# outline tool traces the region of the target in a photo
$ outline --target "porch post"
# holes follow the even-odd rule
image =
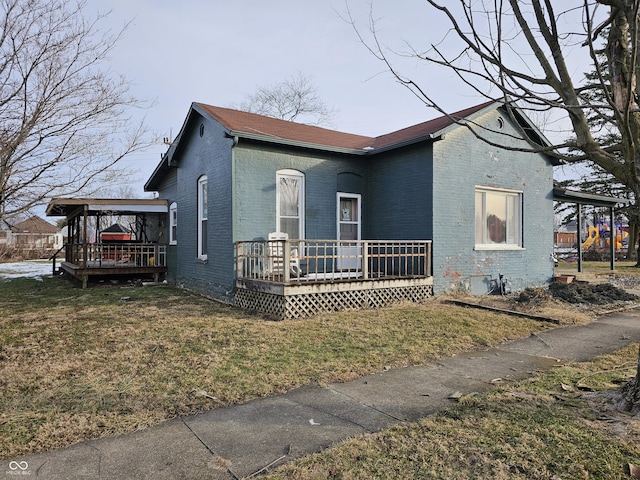
[[[241,254],[242,242],[236,242],[236,280],[240,278],[242,278],[242,259]]]
[[[88,220],[88,205],[85,203],[83,211],[83,236],[82,240],[83,244],[83,257],[81,263],[83,267],[87,267],[86,266],[88,250],[87,224]],[[84,279],[83,280],[83,288],[86,287]]]
[[[365,240],[362,244],[362,278],[365,279],[365,280],[369,278],[368,265],[369,242]]]
[[[290,271],[291,267],[290,262],[290,244],[288,239],[283,241],[284,246],[283,251],[283,276],[284,284],[289,284],[290,280]]]

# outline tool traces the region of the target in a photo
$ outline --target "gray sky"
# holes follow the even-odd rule
[[[89,7],[111,12],[106,25],[116,30],[131,21],[123,39],[110,57],[113,71],[124,74],[134,84],[133,93],[140,98],[155,99],[155,106],[144,113],[150,127],[162,137],[175,137],[193,101],[226,107],[237,104],[259,86],[273,85],[299,72],[311,78],[323,100],[338,113],[331,128],[346,132],[374,136],[400,129],[439,116],[436,112],[428,109],[406,89],[394,81],[383,65],[360,42],[351,25],[342,19],[346,11],[345,0],[236,0],[232,1],[210,0],[89,0]],[[377,26],[388,46],[399,51],[406,49],[403,41],[419,46],[438,41],[445,33],[438,25],[445,25],[419,0],[375,0],[372,6]],[[411,61],[404,65],[403,72],[422,81],[422,86],[438,93],[444,107],[454,110],[477,104],[484,99],[452,86],[452,74],[445,70],[427,71],[426,66]],[[140,182],[136,184],[135,193],[142,193],[142,185],[157,164],[166,146],[159,145],[147,153],[133,155],[130,161],[140,169]],[[370,9],[368,0],[349,0],[349,6],[355,19],[365,32]]]

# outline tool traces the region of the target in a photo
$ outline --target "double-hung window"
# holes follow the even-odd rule
[[[277,172],[276,185],[276,195],[277,199],[276,208],[276,232],[287,233],[289,239],[304,239],[304,174],[295,170],[281,170]]]
[[[505,190],[486,187],[476,187],[475,192],[475,245],[477,249],[521,248],[523,246],[522,239],[522,192],[513,190]]]
[[[208,251],[207,231],[208,209],[208,191],[207,176],[202,176],[198,179],[197,194],[198,192],[197,205],[197,211],[198,221],[197,225],[198,241],[197,245],[198,253],[198,258],[202,260],[206,260]]]

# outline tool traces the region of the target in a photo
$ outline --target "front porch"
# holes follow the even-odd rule
[[[381,307],[394,302],[404,301],[421,302],[433,295],[433,282],[431,260],[431,241],[366,240],[352,241],[324,240],[259,240],[236,242],[236,286],[235,301],[240,307],[261,312],[278,319],[299,318],[325,312]]]

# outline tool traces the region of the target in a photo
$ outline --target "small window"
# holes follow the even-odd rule
[[[208,248],[207,228],[208,214],[208,190],[207,177],[203,176],[198,179],[198,213],[198,225],[197,223],[198,241],[197,250],[199,259],[203,260],[207,260]]]
[[[173,245],[177,244],[177,203],[173,202],[169,208],[169,244]]]
[[[476,248],[493,249],[522,247],[522,192],[478,187],[475,192],[475,240]]]
[[[203,137],[205,128],[204,124],[201,124],[199,128],[199,136],[202,137]]]
[[[504,128],[504,119],[502,117],[498,117],[497,120],[497,127],[500,131],[501,130]]]

